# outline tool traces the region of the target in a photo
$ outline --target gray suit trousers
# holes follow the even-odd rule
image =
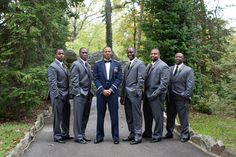
[[[175,126],[175,119],[178,112],[178,114],[181,126],[181,138],[187,138],[189,135],[189,130],[188,113],[188,100],[185,98],[176,94],[173,94],[170,100],[170,101],[167,106],[167,126],[166,126],[168,134],[172,134]]]
[[[163,123],[164,121],[163,116],[162,103],[162,102],[158,96],[156,99],[149,101],[148,102],[151,108],[153,116],[155,123],[155,125],[152,137],[153,139],[157,139],[162,137],[163,129]]]
[[[85,132],[87,124],[89,117],[91,106],[92,98],[89,93],[89,95],[88,96],[84,96],[80,95],[81,96],[75,96],[74,99],[73,110],[74,108],[74,123],[73,128],[75,139],[81,139],[85,136]]]
[[[141,103],[141,97],[134,97],[130,98],[126,97],[125,104],[125,111],[126,119],[128,126],[128,128],[130,132],[130,136],[133,136],[136,140],[140,140],[142,136],[142,120]]]
[[[66,136],[69,136],[69,132],[70,112],[70,104],[68,100],[63,100],[59,98],[54,98],[50,100],[53,108],[53,113],[54,117],[53,122],[53,127],[54,139],[61,139]]]

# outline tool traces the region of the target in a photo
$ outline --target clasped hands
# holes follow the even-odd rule
[[[107,97],[111,95],[112,91],[111,87],[110,89],[107,89],[103,90],[103,95]]]

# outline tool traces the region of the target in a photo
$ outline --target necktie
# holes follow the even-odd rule
[[[61,64],[64,69],[66,69],[66,65],[65,67],[64,63]]]
[[[129,70],[131,66],[131,62],[130,60],[128,67],[128,71]]]
[[[88,69],[88,63],[86,62],[84,63],[86,68]]]
[[[178,66],[177,64],[175,71],[174,72],[174,76],[177,74],[178,70]]]
[[[150,64],[150,65],[147,72],[149,74],[152,67],[152,64]]]

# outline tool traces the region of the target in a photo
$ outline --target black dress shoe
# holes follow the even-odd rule
[[[188,138],[182,138],[179,140],[183,143],[187,142],[188,140],[189,142],[190,137],[186,137]]]
[[[154,143],[162,141],[162,138],[153,138],[151,141],[151,143]]]
[[[168,133],[162,138],[165,139],[172,139],[173,138],[173,134],[168,134]]]
[[[65,144],[65,141],[61,139],[54,139],[54,142],[61,143],[61,144]]]
[[[88,142],[92,140],[91,139],[85,136],[84,135],[83,139]]]
[[[119,140],[114,140],[113,144],[114,143],[115,144],[119,144]]]
[[[143,138],[152,138],[152,134],[148,134],[144,133],[142,135]]]
[[[134,140],[134,137],[128,136],[127,138],[123,138],[122,141],[130,141]]]
[[[138,144],[142,142],[142,140],[133,140],[129,143],[132,145]]]
[[[96,138],[94,141],[94,144],[97,144],[103,142],[103,139],[97,140]]]
[[[64,140],[70,140],[75,138],[70,136],[69,136],[65,136],[61,138]]]
[[[87,142],[83,139],[77,139],[75,140],[74,141],[74,142],[82,144],[86,144]]]

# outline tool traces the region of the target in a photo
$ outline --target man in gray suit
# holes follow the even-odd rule
[[[124,105],[125,109],[126,119],[130,133],[128,137],[123,139],[123,141],[131,141],[130,144],[132,145],[136,144],[141,143],[142,139],[142,114],[141,110],[142,92],[144,84],[145,66],[143,62],[136,58],[136,50],[133,48],[128,48],[127,51],[127,57],[129,58],[129,62],[126,66],[124,70],[124,74],[122,86],[122,90],[120,102]]]
[[[56,49],[55,54],[55,61],[50,64],[48,68],[48,74],[49,94],[53,110],[54,117],[53,124],[54,141],[60,143],[65,143],[65,141],[63,140],[70,139],[72,138],[69,135],[70,110],[69,95],[69,80],[67,70],[63,63],[64,53],[63,49],[58,48],[60,49]]]
[[[185,142],[189,140],[190,137],[189,132],[188,111],[188,104],[191,98],[193,90],[194,82],[194,74],[192,68],[189,67],[184,64],[183,63],[184,59],[184,55],[181,53],[176,53],[175,58],[175,65],[170,68],[170,82],[168,92],[167,114],[167,123],[166,130],[167,128],[167,133],[164,138],[173,138],[173,132],[175,125],[175,118],[178,112],[179,120],[180,118],[181,130],[181,134],[180,138],[181,142]]]
[[[158,142],[162,140],[163,126],[163,113],[162,104],[165,98],[167,90],[169,79],[169,68],[167,64],[160,59],[160,51],[157,49],[153,49],[151,52],[150,56],[152,61],[152,63],[148,65],[146,73],[145,86],[145,106],[150,108],[150,110],[145,110],[150,112],[151,109],[151,113],[144,113],[147,115],[152,115],[155,121],[155,127],[152,136],[152,143]],[[151,128],[144,127],[146,128],[144,129],[152,130],[152,123],[147,125]],[[147,124],[146,122],[145,125]]]
[[[72,94],[74,97],[74,103],[73,107],[74,111],[74,127],[73,127],[75,139],[74,140],[75,142],[83,144],[86,144],[86,141],[91,141],[90,139],[86,137],[85,132],[85,131],[89,117],[92,99],[93,95],[91,89],[92,76],[91,72],[91,68],[87,61],[88,56],[88,52],[86,48],[80,48],[79,53],[80,58],[79,58],[74,62],[73,63],[71,67],[71,78],[72,90]]]

